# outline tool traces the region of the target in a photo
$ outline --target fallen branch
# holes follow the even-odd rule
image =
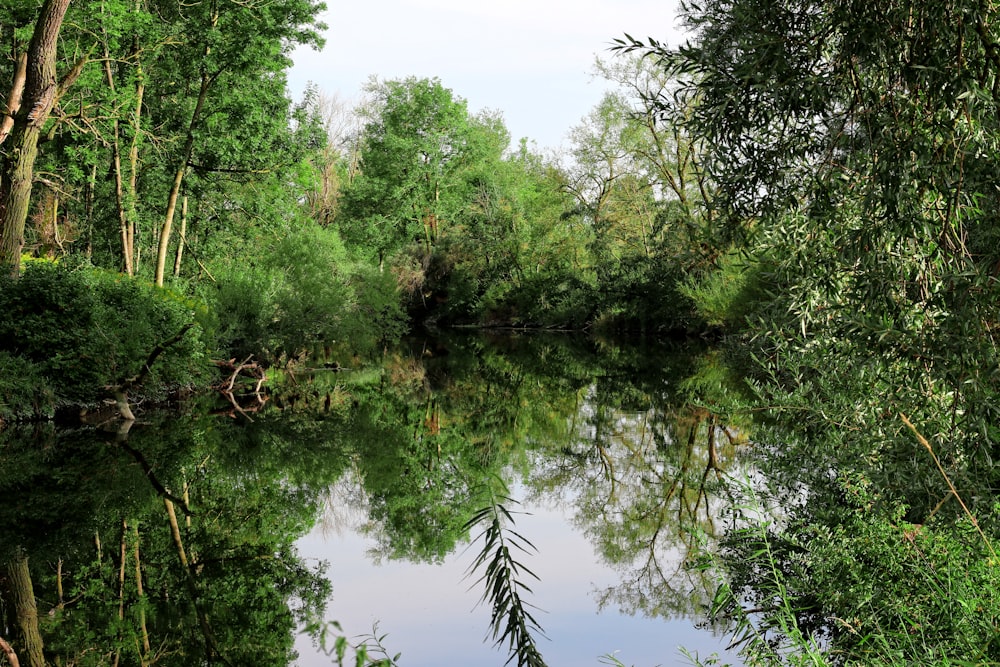
[[[151,371],[159,356],[182,339],[187,332],[193,327],[195,323],[187,323],[174,335],[170,338],[157,344],[149,354],[140,372],[131,378],[127,378],[110,388],[114,396],[120,415],[127,421],[134,421],[135,418],[130,408],[127,395],[130,390],[144,381]]]
[[[257,405],[250,410],[255,412],[266,403],[266,398],[261,395],[261,388],[266,379],[266,370],[256,362],[251,361],[252,355],[237,364],[234,358],[227,361],[215,360],[214,364],[221,369],[230,373],[228,378],[215,386],[227,399],[236,411],[252,422],[247,410],[239,404],[233,390],[240,375],[250,378],[255,381],[253,389],[249,394],[255,398]]]

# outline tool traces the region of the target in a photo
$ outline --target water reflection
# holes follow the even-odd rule
[[[319,485],[278,483],[274,475],[260,474],[276,453],[245,458],[229,427],[191,413],[146,416],[147,422],[129,429],[88,427],[62,431],[49,426],[32,431],[9,428],[0,433],[3,504],[0,531],[5,571],[5,625],[23,664],[145,664],[190,665],[192,660],[208,663],[287,665],[293,657],[294,629],[322,610],[329,586],[316,569],[305,567],[296,555],[294,541],[311,526]],[[22,569],[16,584],[10,573]]]
[[[505,528],[525,535],[541,552],[522,556],[541,579],[524,598],[548,611],[537,618],[553,641],[538,643],[548,664],[596,664],[599,654],[622,649],[624,661],[674,663],[678,643],[703,651],[723,643],[697,631],[715,584],[700,570],[689,567],[701,547],[711,546],[741,442],[736,428],[705,408],[692,384],[707,351],[643,346],[618,347],[579,338],[467,336],[432,342],[416,341],[371,365],[352,358],[317,368],[298,368],[276,381],[269,402],[256,413],[214,414],[215,405],[190,405],[183,413],[147,414],[128,431],[117,426],[1,432],[4,558],[9,568],[27,561],[41,609],[37,627],[48,659],[66,664],[290,664],[298,649],[303,664],[330,664],[330,659],[294,636],[303,626],[318,631],[325,613],[360,635],[370,630],[351,620],[371,614],[383,621],[390,652],[402,651],[401,664],[422,664],[405,627],[437,622],[443,634],[422,636],[436,646],[436,665],[457,627],[437,602],[449,601],[461,617],[462,635],[480,643],[490,624],[489,604],[467,619],[481,593],[461,577],[475,556],[463,551],[470,535],[466,522],[508,486],[533,512]],[[357,551],[384,568],[369,576],[344,556]],[[508,657],[487,644],[475,662],[501,664]],[[314,556],[329,560],[334,602],[326,611],[329,587]],[[360,581],[360,599],[379,600],[382,611],[345,601]],[[577,652],[586,636],[607,642],[582,658]],[[33,638],[24,632],[15,637],[19,652],[29,650]],[[645,635],[671,638],[639,652]],[[392,629],[387,627],[398,607],[410,610]],[[406,602],[421,599],[436,604],[413,610]],[[438,582],[414,592],[413,582]]]

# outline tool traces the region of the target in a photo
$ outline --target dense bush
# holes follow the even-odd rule
[[[5,380],[0,381],[0,414],[7,418],[49,414],[60,406],[93,403],[104,390],[139,375],[152,350],[189,327],[157,360],[138,391],[146,397],[161,398],[170,390],[193,384],[206,376],[206,350],[199,319],[205,310],[195,302],[168,290],[158,289],[120,275],[91,268],[75,268],[47,262],[29,262],[18,280],[0,277],[0,311],[6,315],[0,322],[0,366]]]
[[[225,264],[216,274],[216,282],[202,287],[202,294],[210,304],[216,323],[216,339],[222,355],[245,358],[250,355],[269,363],[295,357],[317,345],[345,342],[355,351],[369,349],[384,337],[393,337],[402,332],[403,316],[394,280],[372,268],[357,265],[349,259],[336,233],[331,230],[310,226],[292,227],[269,248],[261,248],[254,262],[248,265],[234,262]]]

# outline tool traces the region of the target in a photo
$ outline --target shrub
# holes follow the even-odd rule
[[[94,403],[108,388],[140,374],[152,350],[189,325],[189,330],[160,356],[139,391],[144,397],[161,398],[171,389],[191,385],[204,376],[206,352],[195,314],[204,309],[182,296],[114,273],[91,268],[72,268],[48,262],[30,262],[19,279],[0,278],[0,311],[6,315],[0,323],[0,354],[4,354],[4,375],[9,378],[0,389],[8,397],[0,411],[8,417],[28,417],[28,400],[10,398],[31,386],[32,411],[35,416],[50,414],[55,407]]]
[[[365,349],[382,339],[395,337],[402,332],[403,315],[393,277],[353,264],[334,230],[302,225],[289,231],[270,248],[260,249],[256,264],[248,267],[235,265],[223,266],[216,271],[217,282],[203,290],[204,297],[211,302],[216,319],[216,338],[222,355],[243,358],[250,355],[269,363],[294,357],[319,345],[345,341],[355,352]]]

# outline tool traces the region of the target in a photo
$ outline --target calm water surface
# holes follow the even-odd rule
[[[466,525],[477,512],[498,503],[512,513],[501,534],[522,536],[535,547],[513,557],[538,578],[522,574],[523,595],[545,633],[535,635],[540,652],[551,666],[599,665],[608,653],[635,667],[686,664],[680,646],[704,658],[715,652],[739,664],[704,621],[715,580],[692,566],[722,532],[727,485],[741,474],[741,431],[699,405],[697,388],[712,380],[712,351],[659,345],[624,345],[554,336],[468,337],[414,341],[373,361],[344,358],[274,377],[266,404],[247,403],[243,412],[212,399],[163,412],[145,411],[131,427],[96,417],[69,430],[50,425],[0,431],[0,554],[8,564],[27,559],[40,609],[39,629],[51,661],[69,664],[98,656],[97,663],[179,665],[198,663],[319,666],[335,663],[316,646],[316,629],[336,620],[352,645],[375,633],[404,666],[504,665],[508,655],[488,638],[491,608],[471,567],[485,547],[479,536],[486,524]]]
[[[538,549],[520,558],[538,576],[527,599],[541,611],[536,616],[545,633],[538,645],[550,666],[597,665],[610,653],[629,666],[687,664],[680,647],[703,658],[716,652],[732,664],[741,663],[703,617],[715,582],[692,568],[698,539],[711,543],[723,505],[715,497],[721,479],[735,473],[738,439],[711,415],[682,400],[684,373],[695,372],[705,351],[652,348],[585,352],[554,339],[531,337],[487,346],[482,339],[458,340],[430,354],[421,351],[421,389],[431,396],[441,433],[451,429],[480,446],[499,441],[518,456],[499,473],[513,490],[516,530]],[[334,592],[326,618],[338,621],[355,641],[377,633],[391,654],[400,653],[403,665],[502,664],[507,655],[488,640],[489,605],[478,603],[482,591],[468,571],[479,551],[462,539],[433,563],[391,552],[391,527],[373,518],[361,465],[332,492],[322,521],[299,545],[302,555],[329,562]],[[297,643],[303,665],[327,665],[329,660],[305,637]]]

